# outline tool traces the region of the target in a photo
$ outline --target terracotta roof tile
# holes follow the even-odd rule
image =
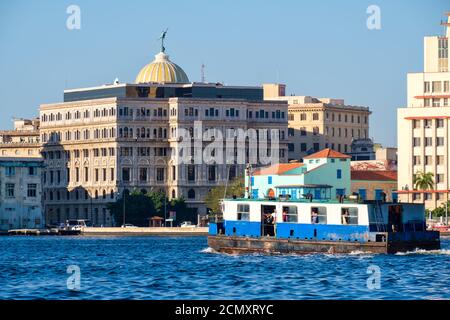
[[[366,170],[352,170],[351,173],[351,180],[357,180],[378,181],[397,181],[397,171],[385,171],[387,170],[382,171]]]
[[[253,175],[265,175],[278,174],[278,175],[283,173],[303,166],[305,164],[301,163],[278,163],[280,164],[275,164],[270,166],[256,169],[253,173]]]
[[[344,154],[329,148],[327,148],[312,154],[304,157],[304,159],[323,158],[351,158],[351,156]]]

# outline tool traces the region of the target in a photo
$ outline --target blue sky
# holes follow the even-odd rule
[[[166,44],[167,52],[173,61],[183,67],[191,81],[199,81],[201,77],[201,63],[206,64],[206,81],[238,85],[258,85],[269,82],[280,82],[287,84],[287,92],[302,95],[342,98],[349,104],[369,106],[372,110],[370,136],[387,146],[396,146],[396,108],[406,104],[406,73],[422,71],[423,65],[423,36],[443,33],[443,27],[439,25],[444,12],[450,10],[447,0],[420,1],[416,0],[390,1],[370,0],[272,1],[254,0],[170,0],[166,1],[138,0],[121,1],[115,0],[30,1],[2,0],[0,4],[0,128],[10,129],[12,117],[32,117],[37,115],[40,104],[62,101],[64,88],[89,87],[111,82],[117,77],[123,82],[133,82],[140,68],[150,61],[159,50],[158,37],[163,29],[169,28]],[[381,8],[381,30],[368,30],[366,26],[367,7],[373,4]],[[81,8],[81,30],[66,29],[67,8],[72,3]]]

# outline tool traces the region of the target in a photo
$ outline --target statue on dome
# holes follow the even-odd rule
[[[168,29],[167,27],[166,30],[162,32],[161,36],[157,39],[160,40],[161,40],[161,52],[165,53],[164,40],[165,39]]]

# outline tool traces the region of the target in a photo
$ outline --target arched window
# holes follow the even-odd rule
[[[195,191],[193,189],[189,189],[188,192],[188,199],[195,199]]]
[[[172,190],[172,198],[176,198],[176,194],[175,190]]]
[[[106,199],[106,190],[103,190],[103,199]]]
[[[95,190],[95,199],[98,199],[98,190]]]
[[[111,190],[110,193],[110,198],[113,199],[114,199],[114,190]]]

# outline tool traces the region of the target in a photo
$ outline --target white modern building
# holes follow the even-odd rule
[[[449,172],[449,166],[450,152],[448,147],[450,135],[449,130],[450,109],[449,105],[450,91],[450,77],[448,55],[448,39],[450,35],[450,16],[448,13],[447,22],[442,24],[447,28],[444,36],[428,36],[424,38],[424,71],[419,73],[409,73],[407,77],[407,107],[398,109],[397,117],[398,137],[398,188],[401,201],[425,202],[426,208],[432,209],[439,205],[447,200],[450,187]],[[434,177],[434,187],[429,190],[414,190],[414,176],[420,172],[432,172]]]

